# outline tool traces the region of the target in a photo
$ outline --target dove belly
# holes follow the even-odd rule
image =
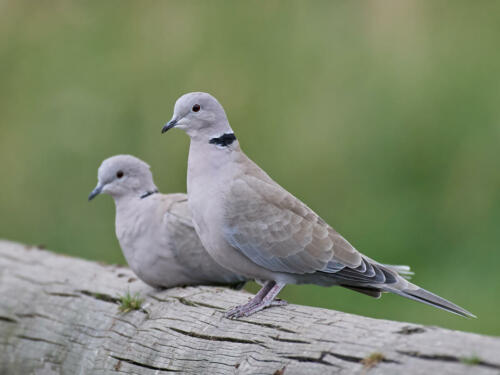
[[[183,275],[183,270],[181,265],[179,265],[168,249],[168,247],[151,240],[152,236],[148,235],[147,230],[142,234],[124,233],[118,238],[125,258],[129,266],[139,279],[151,286],[156,287],[171,287],[177,285],[184,285],[188,280]]]
[[[118,209],[116,220],[116,234],[125,258],[129,266],[139,279],[154,287],[170,287],[195,283],[197,280],[193,277],[192,270],[187,270],[174,250],[169,231],[164,228],[161,220],[151,220],[150,215],[151,211],[147,205],[141,205],[129,210]]]
[[[194,227],[202,243],[206,250],[215,261],[223,267],[236,273],[251,279],[272,280],[281,280],[288,277],[287,275],[274,272],[258,265],[245,256],[240,250],[231,246],[220,229],[224,224],[224,208],[226,204],[220,191],[213,194],[207,193],[210,188],[210,184],[198,182],[191,180],[188,190],[189,199],[188,200],[192,215]],[[209,201],[205,198],[209,196]]]

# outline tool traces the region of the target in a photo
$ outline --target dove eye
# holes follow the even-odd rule
[[[121,178],[122,178],[124,174],[123,171],[119,170],[121,171],[119,171],[116,173],[116,177],[120,179]]]
[[[198,112],[201,108],[199,104],[195,104],[194,106],[193,104],[192,111],[194,112]]]

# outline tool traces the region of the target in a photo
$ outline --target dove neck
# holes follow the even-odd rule
[[[213,144],[220,147],[227,147],[231,145],[235,140],[236,142],[236,137],[234,133],[230,132],[232,133],[225,133],[221,136],[212,138],[209,140],[209,144]]]
[[[154,194],[158,193],[158,189],[154,188],[156,189],[150,190],[149,190],[145,192],[141,195],[140,194],[140,199],[144,199]]]
[[[205,138],[204,140],[196,140],[192,138],[189,151],[188,164],[188,194],[191,189],[207,187],[212,182],[219,181],[225,178],[231,169],[231,164],[240,152],[240,148],[239,143],[236,139],[226,146],[223,146],[211,143]]]
[[[148,188],[141,188],[130,190],[126,192],[122,192],[121,194],[113,194],[112,196],[115,202],[117,208],[129,205],[133,201],[139,201],[148,200],[149,197],[159,192],[156,186],[153,184]]]
[[[213,146],[224,147],[233,144],[236,140],[234,132],[226,118],[225,118],[214,121],[208,121],[193,125],[189,127],[185,127],[181,124],[182,129],[184,129],[191,140],[191,143],[208,143]]]
[[[130,235],[132,239],[142,231],[146,230],[143,224],[150,217],[155,210],[152,208],[157,206],[159,201],[154,198],[159,192],[151,190],[151,194],[144,198],[141,198],[140,193],[136,192],[119,196],[113,197],[115,202],[115,227],[117,236],[120,240],[124,240],[127,235]],[[132,227],[128,224],[135,223]]]

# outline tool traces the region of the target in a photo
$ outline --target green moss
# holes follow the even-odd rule
[[[462,357],[460,360],[462,363],[473,366],[473,365],[477,365],[481,363],[481,359],[477,356],[475,355],[473,355],[469,357]]]

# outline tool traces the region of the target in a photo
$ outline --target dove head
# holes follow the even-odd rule
[[[96,187],[89,196],[89,201],[101,193],[109,194],[115,199],[125,196],[144,197],[152,194],[158,191],[153,181],[152,173],[148,164],[133,156],[129,155],[116,155],[104,160],[98,170],[98,183]]]
[[[222,105],[211,94],[200,92],[194,92],[183,95],[176,101],[174,109],[174,114],[171,120],[163,127],[162,132],[163,133],[174,127],[184,130],[192,139],[201,140],[209,140],[215,137],[219,137],[225,134],[233,133]]]

